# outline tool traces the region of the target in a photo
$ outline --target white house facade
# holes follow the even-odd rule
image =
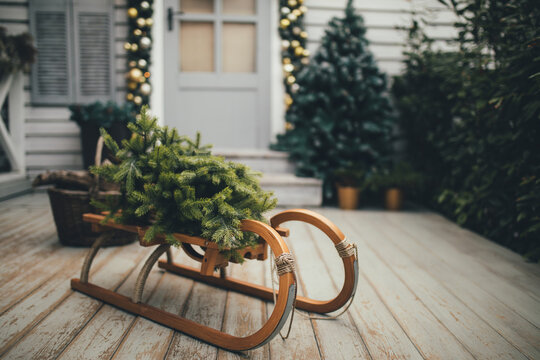
[[[182,132],[192,136],[200,129],[205,142],[213,143],[220,148],[267,149],[277,133],[284,131],[284,110],[280,48],[281,40],[277,31],[279,20],[279,2],[275,0],[208,0],[204,1],[156,0],[154,6],[151,109],[164,124],[177,127]],[[36,40],[40,58],[31,75],[24,75],[23,83],[24,115],[24,160],[26,172],[31,177],[47,169],[79,169],[82,165],[78,125],[69,119],[68,105],[103,100],[124,101],[126,94],[126,71],[127,5],[125,0],[0,0],[0,26],[6,27],[9,33],[31,32]],[[429,23],[427,30],[432,37],[443,41],[455,35],[453,14],[434,0],[356,0],[356,10],[364,16],[371,47],[381,69],[391,76],[401,72],[406,32],[403,28],[409,26],[414,12],[423,12]],[[307,11],[305,21],[310,52],[315,54],[327,23],[334,16],[341,16],[347,0],[304,0]],[[194,12],[182,10],[182,6],[199,6]],[[62,37],[60,29],[68,29]]]

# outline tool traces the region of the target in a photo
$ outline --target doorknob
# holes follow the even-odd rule
[[[169,7],[167,10],[167,16],[168,26],[168,30],[171,31],[173,30],[173,23],[174,15],[181,15],[185,13],[183,11],[179,11],[175,12],[172,7]]]

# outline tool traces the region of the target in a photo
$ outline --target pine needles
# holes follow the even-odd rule
[[[106,180],[120,184],[122,193],[120,201],[116,204],[108,203],[95,204],[98,208],[109,211],[114,220],[120,223],[142,226],[149,226],[143,241],[151,241],[156,234],[164,234],[169,241],[178,246],[171,234],[176,232],[201,237],[216,242],[221,249],[238,249],[255,243],[257,238],[254,234],[241,232],[239,228],[242,219],[252,219],[266,222],[263,213],[275,207],[277,201],[272,194],[261,189],[257,177],[261,175],[242,164],[226,162],[223,158],[211,155],[210,146],[201,146],[200,133],[194,141],[187,137],[178,135],[177,130],[158,126],[157,119],[149,116],[147,109],[143,107],[138,122],[128,125],[134,135],[128,140],[123,140],[120,147],[105,130],[100,129],[106,145],[116,157],[114,163],[92,168],[93,173],[102,177]]]

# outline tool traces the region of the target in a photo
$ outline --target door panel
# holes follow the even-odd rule
[[[217,147],[240,148],[267,148],[269,141],[269,84],[270,74],[268,61],[270,50],[269,11],[270,3],[266,0],[164,0],[169,22],[164,38],[165,88],[165,124],[177,127],[181,134],[194,136],[196,131],[201,131],[203,142],[212,143]]]
[[[190,136],[200,130],[203,142],[213,144],[218,147],[245,148],[257,148],[257,138],[253,135],[257,130],[255,121],[244,121],[246,117],[256,120],[257,112],[257,95],[252,91],[229,91],[225,97],[222,91],[206,89],[202,91],[196,90],[182,91],[182,95],[179,99],[178,105],[182,110],[181,115],[183,119],[196,119],[185,123],[182,119],[177,119],[182,125],[181,129]]]

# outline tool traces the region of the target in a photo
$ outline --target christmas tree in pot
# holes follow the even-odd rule
[[[289,152],[291,159],[296,163],[298,175],[316,177],[324,180],[324,195],[326,199],[332,198],[334,193],[332,175],[336,170],[353,167],[368,173],[384,161],[390,150],[390,139],[393,121],[392,109],[387,93],[387,83],[384,74],[380,72],[373,56],[368,49],[368,42],[365,36],[366,31],[362,17],[354,12],[352,1],[348,0],[344,18],[333,18],[330,22],[318,50],[309,63],[298,75],[297,81],[298,87],[293,97],[293,101],[286,114],[288,129],[286,133],[278,136],[278,142],[272,148]]]

